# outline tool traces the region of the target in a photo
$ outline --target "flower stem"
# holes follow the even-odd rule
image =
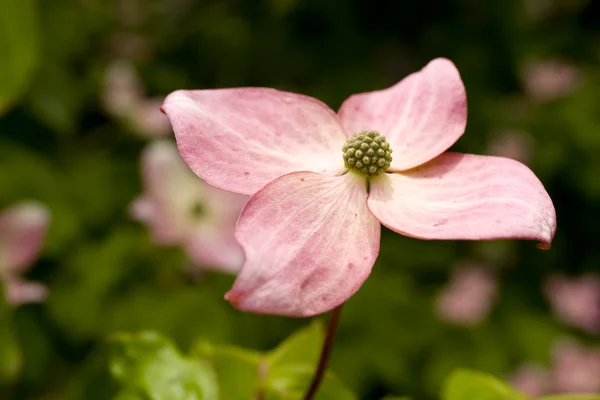
[[[336,330],[339,323],[343,304],[332,310],[327,328],[326,335],[322,348],[319,361],[311,384],[304,397],[304,400],[312,400],[316,394],[327,368],[327,366],[331,353],[333,347]]]

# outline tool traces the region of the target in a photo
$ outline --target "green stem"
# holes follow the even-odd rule
[[[332,310],[327,328],[326,336],[323,344],[319,361],[311,384],[304,397],[304,400],[312,400],[316,394],[326,371],[328,362],[330,358],[331,352],[333,347],[336,330],[339,323],[343,304]]]

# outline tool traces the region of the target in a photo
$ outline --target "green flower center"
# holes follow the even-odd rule
[[[360,172],[368,176],[378,175],[386,171],[390,166],[392,159],[391,155],[392,151],[385,137],[376,131],[362,131],[349,138],[343,147],[343,157],[346,168]]]
[[[196,219],[204,217],[206,214],[206,209],[202,201],[196,201],[192,206],[190,209],[190,217]]]

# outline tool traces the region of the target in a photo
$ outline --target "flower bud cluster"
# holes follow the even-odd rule
[[[389,168],[392,160],[391,155],[392,151],[385,137],[376,131],[362,131],[349,138],[343,148],[343,157],[346,168],[355,170],[363,173],[368,176],[372,176],[381,174]]]

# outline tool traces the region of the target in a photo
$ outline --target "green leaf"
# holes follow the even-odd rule
[[[22,361],[21,353],[14,330],[10,307],[4,301],[4,294],[0,283],[0,383],[9,382],[15,378],[20,370]]]
[[[302,399],[312,380],[320,355],[325,335],[322,323],[316,320],[308,326],[296,332],[280,344],[277,348],[267,355],[268,369],[267,379],[264,385],[265,400],[291,400]],[[327,371],[315,398],[319,400],[335,399],[344,400],[351,400],[356,399],[355,395],[344,386],[333,373]]]
[[[110,369],[113,376],[125,387],[127,396],[132,397],[131,393],[154,400],[215,400],[219,398],[218,387],[215,374],[211,367],[201,361],[184,358],[168,340],[153,332],[144,332],[137,334],[118,334],[112,341],[110,348]]]
[[[270,369],[275,369],[288,366],[309,365],[314,367],[318,361],[324,337],[323,325],[320,321],[316,320],[307,327],[296,332],[285,340],[274,350],[267,356]]]
[[[545,396],[538,399],[539,400],[600,400],[600,395],[596,394],[564,394],[560,395],[555,395]]]
[[[447,400],[526,400],[526,396],[519,393],[504,383],[490,375],[475,371],[465,370],[457,370],[451,374],[444,385],[442,399]]]
[[[298,367],[290,367],[280,368],[269,375],[265,391],[265,400],[302,400],[312,380],[314,372],[314,366],[300,366]],[[326,373],[315,397],[316,400],[355,400],[358,398],[349,390],[331,373]]]
[[[114,400],[145,400],[144,398],[134,392],[133,392],[129,390],[123,390],[123,391],[117,394],[113,399]]]
[[[391,396],[387,396],[381,399],[382,400],[412,400],[408,397],[401,397]]]
[[[10,104],[16,100],[26,88],[34,71],[39,59],[39,31],[36,0],[0,0],[0,61],[0,100],[0,115],[4,113]]]
[[[265,400],[291,400],[302,399],[312,380],[319,357],[324,337],[322,323],[314,322],[308,326],[293,334],[279,345],[276,349],[265,355],[257,352],[230,346],[215,346],[205,341],[198,341],[192,351],[192,356],[209,361],[217,373],[222,398],[229,400],[245,400],[259,398]],[[325,377],[316,395],[316,399],[325,400],[329,399],[352,400],[357,398],[333,374],[328,372]]]
[[[61,400],[103,400],[110,399],[115,400],[119,398],[122,400],[127,399],[126,393],[130,393],[129,397],[138,400],[133,395],[137,396],[141,400],[147,400],[147,398],[141,399],[137,391],[130,388],[123,388],[121,384],[111,374],[108,367],[113,347],[111,347],[113,343],[108,342],[96,347],[91,354],[87,356],[85,361],[79,364],[74,376],[70,379],[64,392],[61,397]]]
[[[264,371],[264,360],[261,359],[261,354],[256,352],[231,346],[214,346],[205,341],[197,342],[191,353],[194,356],[210,361],[217,374],[220,390],[220,394],[223,399],[232,400],[246,400],[256,398],[256,394],[259,393],[261,385],[261,371]]]

